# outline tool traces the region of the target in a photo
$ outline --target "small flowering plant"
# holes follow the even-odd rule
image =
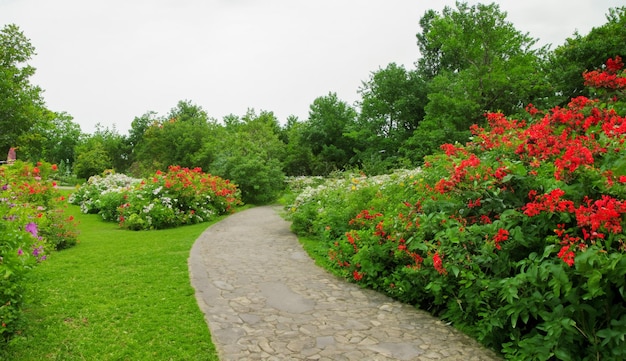
[[[54,182],[49,180],[58,168],[54,165],[40,163],[33,165],[17,161],[11,165],[0,166],[0,335],[4,338],[10,337],[15,331],[23,303],[23,295],[27,272],[45,259],[51,250],[73,246],[78,241],[74,222],[68,217],[64,216],[64,199],[57,190]]]
[[[74,204],[78,204],[85,213],[99,213],[105,221],[119,222],[121,227],[134,230],[161,229],[208,221],[216,216],[233,211],[236,206],[241,204],[240,191],[230,181],[205,173],[199,168],[190,169],[177,166],[170,166],[167,172],[158,171],[149,179],[134,179],[124,175],[109,173],[102,177],[91,177],[87,184],[83,185],[71,200]]]
[[[327,239],[330,259],[350,279],[426,309],[454,324],[511,359],[626,359],[626,235],[623,228],[626,210],[626,117],[618,111],[624,108],[624,74],[620,58],[609,60],[605,69],[584,74],[586,84],[598,90],[605,89],[612,95],[603,99],[575,98],[567,105],[542,112],[529,104],[526,119],[511,119],[500,113],[486,113],[487,126],[472,126],[473,139],[465,145],[443,144],[440,153],[427,157],[421,172],[407,187],[381,187],[359,211],[352,214],[343,234],[331,241],[319,231],[320,238]],[[317,193],[317,205],[331,204]]]

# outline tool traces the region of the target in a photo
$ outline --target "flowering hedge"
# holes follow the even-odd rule
[[[625,79],[620,58],[608,61],[605,70],[583,74],[587,85],[595,88],[602,100],[577,97],[567,105],[542,112],[529,105],[526,120],[510,119],[499,113],[487,113],[488,127],[472,126],[473,140],[465,145],[443,145],[441,153],[427,157],[422,172],[404,187],[399,181],[387,189],[366,190],[372,198],[343,226],[343,236],[334,238],[328,235],[328,230],[309,229],[328,241],[329,256],[337,267],[350,279],[431,311],[511,359],[613,360],[626,358],[626,238],[622,227],[626,210],[626,118],[616,111],[624,108]],[[310,207],[300,205],[292,212],[295,219]],[[324,204],[328,201],[311,197],[311,203]],[[321,219],[310,213],[313,225]],[[363,190],[344,188],[343,192],[359,192]],[[354,195],[343,199],[360,199]],[[354,209],[349,204],[342,209]]]
[[[56,184],[48,180],[57,169],[56,165],[38,163],[36,166],[16,161],[13,165],[0,165],[0,335],[4,338],[10,337],[17,329],[17,323],[23,303],[23,294],[28,271],[44,260],[48,251],[74,246],[78,240],[73,218],[64,215],[63,206],[64,197],[57,191]]]
[[[136,230],[159,229],[207,221],[218,215],[224,214],[232,210],[234,206],[241,204],[240,193],[236,186],[227,180],[205,173],[199,168],[191,169],[178,166],[170,166],[167,172],[158,171],[149,179],[135,179],[119,174],[109,174],[93,177],[71,197],[70,202],[80,206],[84,213],[98,213],[107,221],[119,222],[121,227]]]

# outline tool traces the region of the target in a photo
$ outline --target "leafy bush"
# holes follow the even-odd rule
[[[244,202],[252,204],[266,204],[275,200],[280,195],[284,188],[285,175],[282,170],[282,165],[277,159],[262,159],[261,157],[252,155],[238,155],[222,159],[214,164],[215,170],[221,175],[236,182],[241,191]]]
[[[64,215],[62,205],[63,198],[55,188],[56,184],[48,180],[51,174],[57,170],[55,165],[39,163],[35,166],[20,162],[0,166],[0,332],[1,337],[7,339],[18,330],[19,316],[24,303],[23,294],[26,284],[26,274],[39,262],[43,261],[49,251],[73,246],[78,241],[73,219]]]
[[[625,108],[623,99],[626,82],[620,58],[607,62],[606,70],[584,74],[588,86],[596,87],[605,100],[593,100],[583,97],[572,99],[568,106],[541,112],[529,105],[527,120],[509,119],[498,113],[486,114],[489,127],[472,126],[473,140],[465,145],[442,144],[443,152],[427,157],[422,172],[409,183],[386,184],[376,193],[366,188],[346,188],[344,184],[310,193],[292,214],[297,232],[312,231],[326,241],[333,264],[352,280],[433,312],[511,359],[615,360],[626,358],[626,238],[622,227],[626,210],[626,160],[623,145],[626,140],[626,118],[615,111]],[[363,209],[342,225],[347,231],[341,236],[331,240],[317,226],[328,214],[353,209],[356,203]],[[372,200],[365,202],[350,192],[361,192]],[[311,227],[304,227],[295,220],[307,218]]]
[[[199,168],[191,169],[171,165],[166,173],[158,171],[149,179],[136,179],[120,174],[109,173],[102,177],[91,177],[69,200],[74,204],[79,205],[84,213],[99,213],[105,221],[119,222],[120,226],[133,230],[160,229],[207,221],[218,215],[225,214],[241,203],[237,186],[222,178],[205,173]]]

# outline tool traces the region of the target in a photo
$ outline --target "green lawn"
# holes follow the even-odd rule
[[[17,360],[218,360],[207,326],[197,305],[188,275],[187,259],[193,242],[208,227],[207,223],[167,230],[134,232],[119,229],[116,224],[105,223],[96,215],[83,215],[75,205],[67,210],[79,220],[80,242],[76,247],[54,253],[32,272],[32,302],[28,305],[23,332],[10,343],[7,355],[0,355],[0,359]]]

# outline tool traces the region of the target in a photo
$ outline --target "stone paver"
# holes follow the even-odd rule
[[[191,250],[189,264],[192,284],[196,290],[196,297],[211,331],[213,339],[221,360],[446,360],[462,361],[500,360],[494,353],[481,347],[476,342],[423,311],[337,278],[315,265],[301,247],[295,235],[289,231],[289,223],[281,218],[273,207],[256,207],[233,215],[207,229],[198,239]]]

